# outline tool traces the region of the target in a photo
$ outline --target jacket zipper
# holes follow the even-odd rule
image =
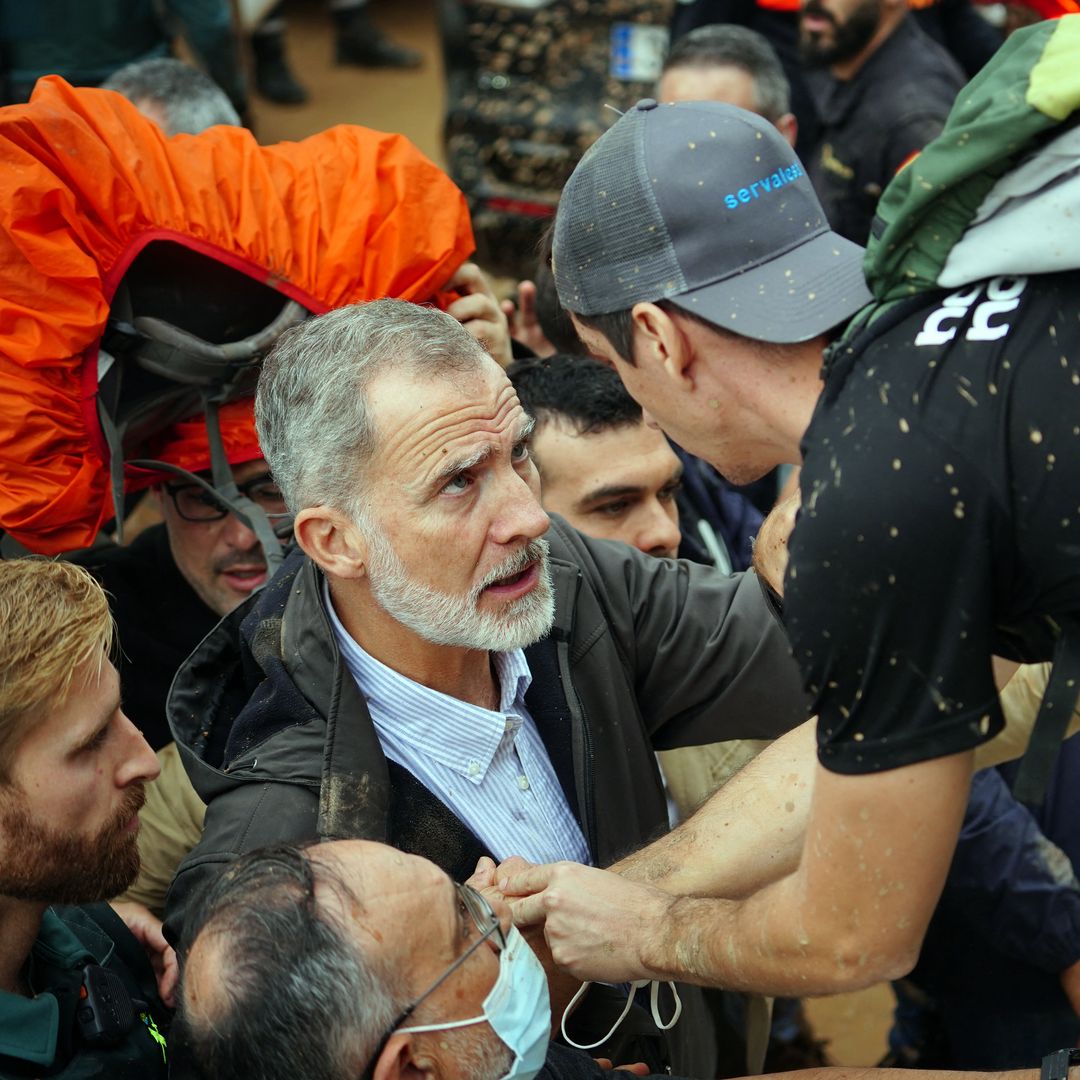
[[[565,696],[570,713],[574,731],[580,733],[582,749],[581,756],[582,767],[579,797],[586,838],[590,851],[599,863],[600,855],[596,828],[593,786],[594,752],[591,732],[587,718],[571,678],[569,659],[569,645],[565,638],[560,638],[557,647],[560,672],[565,690]]]

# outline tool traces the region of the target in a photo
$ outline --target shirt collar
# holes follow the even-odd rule
[[[411,680],[366,652],[351,636],[338,618],[327,583],[324,579],[323,600],[332,631],[344,661],[365,698],[380,737],[389,736],[455,771],[471,783],[481,783],[505,735],[527,715],[523,701],[531,682],[531,673],[523,649],[489,653],[501,693],[498,712],[465,702]]]
[[[46,1068],[54,1063],[57,1051],[61,1009],[57,996],[51,992],[60,982],[72,984],[68,999],[73,1001],[74,987],[80,981],[79,970],[85,963],[102,961],[50,908],[46,910],[26,967],[28,979],[37,996],[31,999],[0,991],[0,1054]]]

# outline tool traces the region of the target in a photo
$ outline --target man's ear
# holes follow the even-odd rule
[[[692,346],[677,320],[655,303],[642,302],[634,305],[631,311],[633,328],[634,364],[643,367],[650,366],[662,371],[684,390],[693,389],[694,381],[692,369],[694,357]]]
[[[357,579],[365,576],[368,551],[366,538],[353,522],[339,510],[325,505],[301,509],[296,515],[294,525],[294,536],[301,549],[325,572],[343,579]]]
[[[787,141],[793,149],[797,141],[798,129],[798,121],[794,114],[789,112],[784,114],[775,121],[775,125]]]
[[[390,1038],[372,1069],[372,1080],[435,1080],[436,1074],[431,1060],[425,1055],[414,1055],[413,1039],[407,1034],[395,1034]]]

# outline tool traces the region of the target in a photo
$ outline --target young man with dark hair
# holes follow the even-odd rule
[[[676,500],[684,467],[660,432],[643,424],[641,411],[611,370],[589,359],[556,354],[545,359],[533,358],[515,361],[507,373],[526,411],[535,421],[530,449],[541,479],[543,505],[550,512],[557,512],[588,535],[621,540],[651,555],[676,557],[680,539],[679,512]]]
[[[688,558],[732,571],[750,567],[753,539],[763,518],[746,498],[727,489],[711,467],[671,445],[660,431],[646,423],[640,406],[630,397],[614,371],[586,357],[559,354],[545,358],[526,358],[515,361],[507,371],[524,408],[536,421],[530,449],[540,475],[544,508],[560,515],[589,536],[621,540],[651,555]]]

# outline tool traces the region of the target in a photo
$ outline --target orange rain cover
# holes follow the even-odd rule
[[[299,142],[260,147],[244,128],[215,127],[197,136],[167,137],[120,95],[97,89],[73,88],[56,76],[40,80],[29,104],[0,109],[0,528],[33,550],[49,554],[89,545],[112,512],[105,447],[96,421],[97,351],[113,293],[131,261],[150,240],[171,239],[244,271],[318,313],[350,303],[384,297],[440,302],[439,290],[475,248],[464,198],[448,177],[402,136],[342,125]]]

